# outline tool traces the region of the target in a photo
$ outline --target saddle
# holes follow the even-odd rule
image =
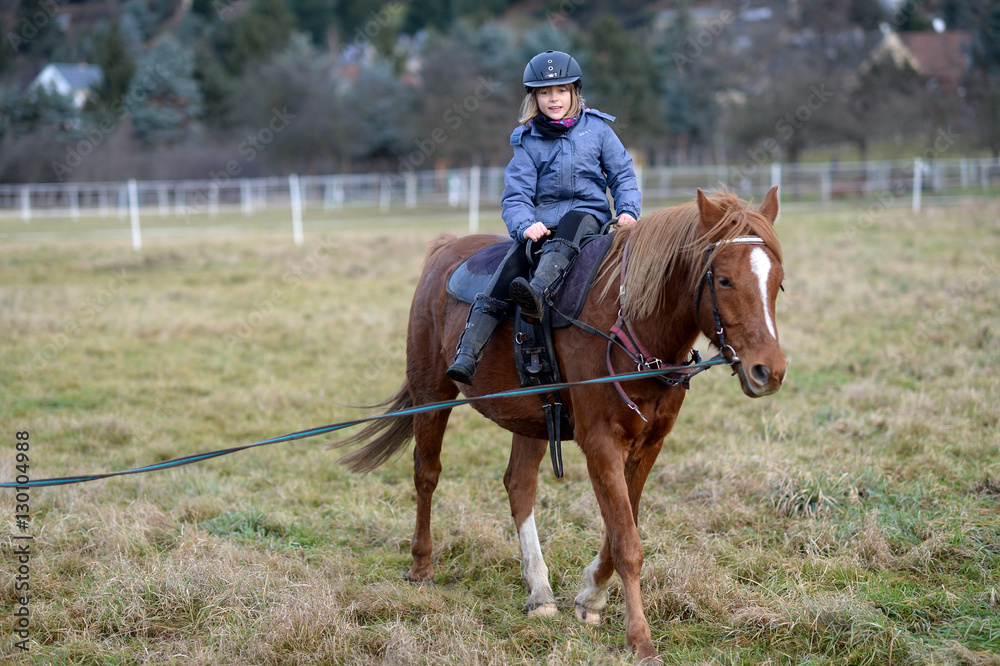
[[[567,317],[577,318],[582,310],[599,268],[611,245],[612,233],[584,239],[580,252],[569,273],[552,295],[552,307],[546,305],[541,319],[522,317],[518,307],[508,312],[508,318],[514,321],[515,366],[522,387],[562,383],[552,332],[553,328],[560,328],[572,324]],[[502,241],[478,251],[457,267],[447,281],[446,290],[449,295],[465,303],[473,303],[477,294],[485,291],[492,277],[514,241]],[[573,438],[573,427],[558,390],[541,394],[549,438],[550,456],[556,478],[562,477],[561,440]]]
[[[562,312],[575,318],[580,314],[599,268],[611,245],[613,233],[584,238],[580,252],[569,273],[552,296],[553,304],[558,312],[553,312],[551,324],[555,329],[570,325],[570,321],[564,317]],[[498,242],[479,251],[469,257],[453,271],[446,284],[447,293],[461,302],[472,304],[477,294],[485,291],[492,277],[514,242],[513,240],[502,240],[498,236]],[[517,319],[516,313],[509,313],[508,318]]]

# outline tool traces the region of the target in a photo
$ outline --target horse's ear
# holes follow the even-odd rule
[[[778,215],[779,209],[779,203],[777,194],[778,186],[773,186],[767,194],[759,210],[760,213],[773,225]]]
[[[723,218],[723,210],[708,199],[699,187],[697,190],[697,202],[701,218],[702,226],[706,232],[712,229]]]

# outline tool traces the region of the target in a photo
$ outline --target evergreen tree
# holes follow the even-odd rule
[[[281,0],[253,0],[248,11],[232,22],[221,25],[213,37],[213,43],[220,60],[231,74],[240,75],[249,63],[264,61],[272,54],[283,50],[287,45],[291,36],[294,19]]]
[[[316,46],[325,47],[327,43],[327,34],[335,18],[335,11],[333,3],[328,0],[290,0],[290,9],[295,18],[297,29],[309,35],[312,41]]]
[[[678,11],[676,20],[666,31],[654,47],[654,57],[659,73],[658,90],[660,94],[664,130],[679,163],[686,161],[690,149],[696,146],[706,147],[710,145],[720,111],[716,97],[723,87],[717,63],[719,38],[706,45],[698,38],[701,34],[685,3]]]
[[[975,24],[970,70],[964,80],[968,100],[975,118],[973,127],[979,143],[988,147],[995,159],[1000,158],[1000,123],[996,122],[1000,115],[1000,0],[970,0],[967,6]]]
[[[579,58],[585,74],[584,95],[595,107],[617,116],[614,128],[626,145],[654,132],[659,124],[660,110],[656,92],[658,75],[645,40],[640,40],[625,30],[615,18],[608,16],[597,21],[590,32],[585,51]]]
[[[89,103],[91,110],[108,110],[113,105],[122,101],[128,90],[135,71],[135,63],[130,52],[125,38],[122,34],[117,23],[110,26],[102,37],[96,40],[93,55],[93,63],[101,68],[103,78],[93,91],[94,95]]]
[[[157,143],[177,143],[191,137],[196,128],[196,122],[201,114],[201,94],[194,76],[194,60],[191,53],[185,49],[170,35],[160,40],[155,48],[148,54],[133,81],[127,99],[132,106],[132,119],[133,135],[146,142]]]
[[[451,0],[411,0],[408,5],[403,30],[406,34],[413,34],[423,29],[434,29],[443,33],[448,31],[454,18]]]
[[[48,0],[20,0],[14,27],[3,35],[12,53],[25,52],[45,58],[49,58],[60,43],[60,33],[55,20],[58,5]]]
[[[229,75],[211,49],[207,45],[201,44],[194,48],[194,77],[199,86],[203,102],[201,118],[206,126],[215,129],[224,130],[233,128],[237,104],[238,82]]]

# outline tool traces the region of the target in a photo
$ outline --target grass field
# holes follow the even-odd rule
[[[1000,664],[1000,203],[992,202],[922,212],[873,209],[819,213],[785,212],[778,223],[785,252],[786,292],[778,300],[778,325],[791,365],[784,389],[771,398],[749,401],[724,369],[699,375],[650,478],[639,517],[645,547],[644,596],[654,640],[667,664]],[[265,447],[170,471],[30,491],[30,529],[17,527],[15,492],[0,489],[0,662],[48,664],[626,664],[622,600],[616,586],[601,628],[576,623],[571,609],[582,571],[601,543],[602,527],[581,454],[568,444],[562,481],[543,463],[535,518],[562,611],[555,619],[526,618],[518,549],[502,482],[510,437],[464,407],[455,411],[446,440],[434,519],[436,586],[405,584],[415,501],[407,455],[363,478],[343,471],[322,438]],[[428,241],[441,229],[462,233],[462,222],[427,219],[361,228],[313,223],[301,248],[292,245],[290,232],[148,240],[138,255],[125,240],[0,244],[0,480],[15,479],[17,432],[29,432],[31,478],[118,470],[206,450],[235,446],[364,414],[350,405],[380,401],[401,384],[407,311]],[[18,537],[31,534],[28,653],[18,648]]]

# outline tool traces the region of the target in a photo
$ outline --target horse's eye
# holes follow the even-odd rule
[[[726,288],[732,288],[733,284],[728,277],[720,276],[718,280],[720,286]]]

